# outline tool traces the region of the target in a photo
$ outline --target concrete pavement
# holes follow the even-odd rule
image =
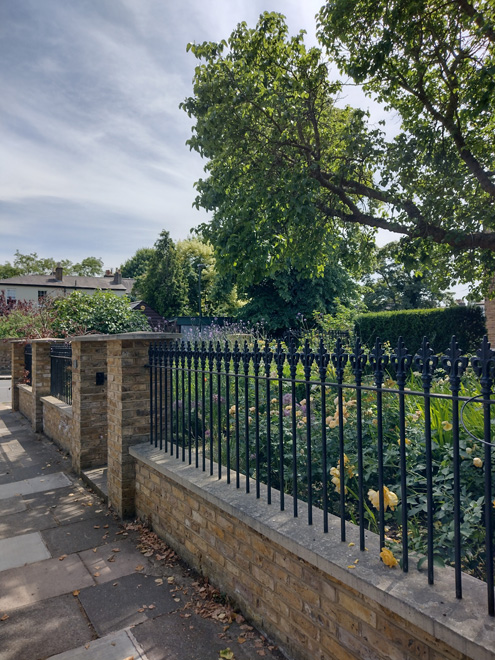
[[[280,660],[283,656],[222,599],[221,595],[186,566],[160,540],[139,524],[122,526],[105,504],[71,472],[69,459],[42,435],[33,433],[27,420],[0,402],[0,660],[199,660],[216,660],[220,657],[247,660],[263,657]]]

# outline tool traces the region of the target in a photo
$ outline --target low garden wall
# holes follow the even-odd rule
[[[378,537],[367,532],[368,552],[359,552],[358,530],[351,524],[346,542],[340,543],[340,519],[332,518],[328,535],[322,533],[321,511],[314,509],[314,525],[309,527],[304,519],[292,517],[290,497],[286,496],[286,511],[281,512],[276,498],[269,507],[262,487],[260,500],[225,482],[180,461],[147,444],[129,448],[136,462],[136,512],[184,558],[237,603],[252,621],[290,657],[306,660],[367,658],[371,660],[466,660],[495,660],[495,621],[486,614],[486,585],[466,575],[463,580],[464,598],[455,599],[452,569],[438,569],[435,574],[435,585],[429,587],[424,573],[411,569],[409,575],[385,566],[378,559]]]
[[[73,428],[72,408],[73,407],[52,396],[48,396],[41,399],[43,407],[43,433],[52,440],[63,450],[69,454],[71,450],[71,440]]]
[[[19,401],[18,405],[19,412],[22,414],[32,423],[33,411],[33,405],[32,400],[33,398],[32,387],[28,385],[21,384],[17,386]]]

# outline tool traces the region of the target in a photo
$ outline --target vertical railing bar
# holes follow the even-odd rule
[[[206,385],[205,387],[206,379],[206,347],[203,340],[201,343],[201,351],[200,355],[201,363],[201,402],[202,406],[201,410],[202,428],[202,471],[206,472],[206,433],[207,421],[206,398]]]
[[[280,509],[282,512],[285,508],[285,476],[284,472],[285,464],[284,439],[283,418],[283,369],[286,355],[282,348],[280,340],[278,340],[274,357],[277,366],[278,386],[278,438],[279,470],[279,482],[280,504]]]
[[[247,342],[245,341],[242,355],[244,374],[244,397],[245,439],[245,463],[246,483],[245,487],[246,493],[250,493],[250,459],[249,424],[249,395],[248,391],[249,385],[248,381],[249,363],[251,355],[248,348]]]
[[[168,450],[169,429],[168,416],[168,400],[169,394],[168,379],[168,360],[169,348],[168,344],[164,344],[164,358],[163,362],[164,376],[164,389],[165,393],[164,406],[164,421],[165,437],[164,450],[166,454]]]
[[[159,343],[158,354],[159,382],[159,409],[160,431],[160,437],[159,446],[160,450],[163,450],[163,369],[162,365],[163,357],[163,345]]]
[[[352,367],[354,376],[356,403],[356,421],[357,443],[358,473],[358,504],[359,526],[360,550],[365,551],[364,484],[363,472],[364,468],[363,459],[363,442],[362,419],[362,394],[361,390],[363,370],[367,361],[367,357],[363,350],[360,339],[356,338],[353,352],[350,357]]]
[[[154,348],[153,344],[150,344],[148,353],[149,357],[149,383],[150,423],[150,444],[153,444],[154,425],[153,424],[154,415],[153,406],[153,368],[154,352]]]
[[[214,434],[214,418],[213,395],[213,378],[214,356],[214,351],[212,342],[210,340],[208,354],[209,378],[209,413],[210,428],[209,449],[210,471],[210,475],[213,476],[214,450],[213,452]]]
[[[187,341],[187,383],[188,397],[187,395],[188,403],[188,426],[187,433],[188,455],[188,464],[191,465],[192,463],[192,428],[191,415],[192,403],[191,380],[191,369],[192,351],[190,341]]]
[[[255,423],[255,472],[256,470],[255,484],[256,498],[260,499],[260,435],[259,412],[259,368],[261,356],[259,349],[258,343],[255,339],[252,355],[254,371],[254,379],[255,399],[254,403]]]
[[[221,454],[222,450],[222,435],[221,394],[221,364],[222,356],[220,344],[221,343],[217,342],[216,358],[217,364],[217,426],[218,430],[217,451],[217,459],[218,479],[221,479],[222,473],[222,458]]]
[[[230,379],[229,375],[231,355],[230,348],[227,340],[225,343],[223,356],[225,364],[225,409],[226,431],[226,462],[227,484],[231,484],[230,468],[231,470],[230,450],[231,452],[230,443]]]

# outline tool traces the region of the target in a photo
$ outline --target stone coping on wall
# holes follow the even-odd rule
[[[346,523],[346,542],[340,542],[341,519],[329,515],[329,533],[323,533],[323,516],[321,510],[313,508],[313,526],[307,524],[307,503],[298,501],[299,517],[293,518],[293,498],[285,495],[285,511],[280,511],[278,492],[272,489],[272,505],[267,504],[267,488],[261,484],[261,498],[257,499],[255,493],[255,482],[251,479],[251,492],[246,494],[244,478],[241,474],[241,488],[235,488],[235,473],[231,471],[231,484],[227,484],[225,467],[222,478],[218,480],[216,464],[213,477],[209,473],[209,461],[204,472],[146,443],[130,447],[129,451],[134,458],[200,496],[207,501],[317,568],[367,597],[469,657],[478,660],[495,660],[495,619],[487,614],[486,584],[468,575],[463,575],[463,598],[459,600],[455,597],[453,568],[435,568],[435,585],[428,585],[426,571],[416,571],[414,558],[410,557],[410,570],[407,575],[397,568],[388,568],[379,559],[379,537],[375,534],[366,532],[366,552],[359,551],[359,529],[350,523]]]
[[[59,412],[67,416],[72,417],[72,405],[67,404],[59,399],[50,395],[50,396],[41,397],[42,402],[55,407],[58,408]]]
[[[137,332],[117,334],[107,335],[109,334],[97,334],[74,337],[69,340],[72,342],[95,342],[120,341],[129,340],[133,341],[138,340],[150,340],[176,339],[181,337],[181,335],[177,333],[163,333],[142,331],[144,332]]]
[[[26,392],[29,394],[32,394],[32,387],[31,385],[23,384],[17,384],[17,388]]]

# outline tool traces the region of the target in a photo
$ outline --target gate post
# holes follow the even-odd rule
[[[24,351],[26,343],[22,340],[13,340],[11,343],[11,379],[11,405],[13,411],[19,411],[19,391],[17,387],[24,379],[25,363]]]
[[[120,517],[131,517],[135,512],[135,463],[129,452],[129,446],[149,441],[149,430],[150,418],[148,354],[149,346],[152,341],[177,338],[177,334],[165,333],[137,332],[112,336],[108,338],[107,360],[108,368],[108,500]]]

